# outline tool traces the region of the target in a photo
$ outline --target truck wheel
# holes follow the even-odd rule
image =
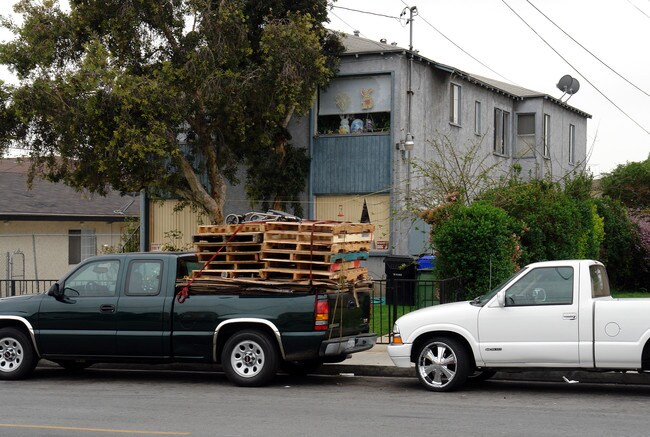
[[[418,378],[424,387],[431,391],[442,392],[455,390],[464,384],[468,376],[470,368],[470,358],[464,346],[459,342],[451,338],[441,337],[429,340],[422,345],[417,353],[416,368],[416,373]]]
[[[262,386],[268,383],[276,374],[278,363],[276,348],[268,336],[258,331],[251,330],[238,333],[229,338],[224,346],[221,358],[223,370],[230,381],[239,386]]]
[[[0,379],[11,380],[23,379],[31,373],[36,365],[37,361],[31,341],[24,333],[17,329],[13,328],[4,328],[0,330]]]

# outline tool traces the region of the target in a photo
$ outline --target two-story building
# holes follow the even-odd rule
[[[312,159],[309,192],[312,218],[358,221],[364,201],[368,204],[371,221],[377,226],[370,268],[377,277],[383,272],[382,258],[387,254],[404,254],[415,255],[428,251],[428,231],[424,225],[395,212],[404,211],[410,191],[423,182],[412,175],[411,160],[427,161],[438,158],[429,144],[442,136],[460,151],[479,142],[481,154],[486,157],[487,165],[505,172],[517,163],[523,177],[558,179],[585,168],[587,119],[591,116],[549,95],[465,72],[423,57],[404,48],[351,35],[342,35],[346,51],[341,59],[339,74],[326,89],[320,91],[310,116],[308,145]]]

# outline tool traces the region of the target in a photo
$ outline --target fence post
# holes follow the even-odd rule
[[[16,296],[16,280],[11,280],[10,283],[10,296]]]

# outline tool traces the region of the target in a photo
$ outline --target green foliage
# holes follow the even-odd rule
[[[2,85],[0,95],[6,109],[0,113],[0,145],[13,140],[30,147],[32,158],[31,178],[39,176],[101,194],[112,188],[124,193],[149,188],[153,191],[175,194],[179,199],[201,206],[213,221],[222,221],[226,181],[236,184],[239,165],[251,165],[247,183],[250,193],[263,192],[270,199],[303,191],[307,178],[291,177],[290,171],[304,176],[307,167],[305,160],[294,159],[292,166],[279,166],[259,178],[254,177],[256,157],[278,154],[281,161],[288,146],[287,126],[293,115],[302,115],[310,108],[316,88],[332,78],[341,46],[336,36],[324,30],[328,7],[325,0],[298,1],[280,0],[237,0],[217,2],[210,0],[179,0],[174,2],[105,0],[72,0],[66,12],[53,0],[37,3],[21,0],[15,9],[24,16],[21,24],[2,21],[17,39],[0,45],[0,63],[7,65],[19,78],[19,86]],[[272,193],[267,183],[283,178],[294,185]]]
[[[190,251],[194,246],[190,243],[182,244],[183,235],[182,231],[176,229],[170,231],[164,232],[165,242],[161,245],[160,250],[163,251],[173,252],[182,251]]]
[[[586,239],[591,232],[594,236],[597,232],[588,230],[595,227],[592,221],[591,209],[587,209],[575,199],[564,192],[558,183],[542,180],[533,180],[528,182],[512,181],[506,187],[489,191],[481,198],[493,205],[504,209],[512,217],[525,223],[525,231],[521,237],[522,247],[521,263],[526,264],[539,261],[577,258],[580,253],[580,242],[582,238],[583,253],[592,247],[592,243]],[[589,223],[585,223],[587,216]]]
[[[646,208],[650,207],[650,154],[645,161],[639,162],[633,162],[619,165],[611,172],[603,177],[601,181],[601,187],[604,195],[619,200],[624,204],[630,208]]]
[[[507,215],[506,211],[483,202],[476,202],[469,206],[457,205],[449,210],[449,217],[432,228],[432,242],[438,254],[436,262],[436,273],[439,278],[462,277],[468,299],[489,291],[491,285],[495,285],[511,275],[518,267],[518,260],[520,255],[518,237],[521,232],[521,223]]]
[[[137,217],[125,217],[125,225],[123,226],[120,238],[120,242],[118,246],[105,246],[101,249],[101,253],[105,254],[114,253],[136,252],[140,251],[140,219]]]
[[[634,227],[628,217],[626,208],[621,202],[610,198],[606,197],[593,200],[599,215],[604,219],[604,239],[600,249],[599,260],[606,265],[610,281],[613,287],[620,288],[627,288],[635,285],[630,281],[634,276],[635,241],[636,237]]]

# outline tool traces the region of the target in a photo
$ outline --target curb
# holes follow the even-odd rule
[[[589,384],[650,385],[650,374],[639,373],[634,371],[627,372],[599,371],[553,370],[547,371],[536,370],[529,371],[498,372],[491,380],[566,383],[564,376],[570,381]],[[335,375],[354,376],[384,377],[416,378],[414,367],[402,368],[394,366],[368,365],[324,364],[313,374],[331,376]],[[169,371],[221,372],[220,365],[197,363],[142,364],[132,363],[97,363],[91,368],[102,369]],[[37,367],[46,368],[60,368],[57,364],[47,360],[41,360]]]

